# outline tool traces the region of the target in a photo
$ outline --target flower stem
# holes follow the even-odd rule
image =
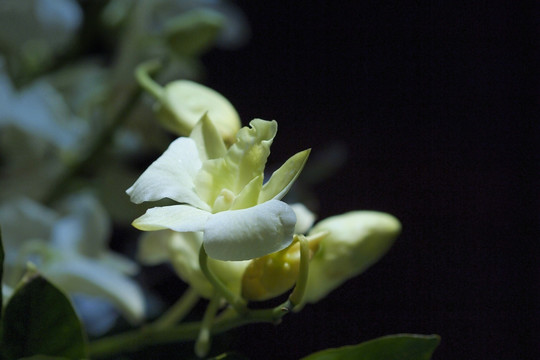
[[[211,341],[211,328],[213,324],[216,314],[219,308],[219,304],[221,297],[215,290],[212,298],[211,298],[204,315],[198,337],[196,341],[194,349],[197,356],[201,358],[205,357],[208,353],[210,349]]]
[[[242,314],[247,311],[246,302],[241,298],[234,294],[225,286],[221,280],[214,275],[208,266],[208,256],[205,250],[203,245],[201,245],[199,256],[199,262],[201,270],[208,280],[214,287],[219,294],[226,299],[227,302],[235,309],[237,313]]]
[[[164,314],[155,321],[152,325],[155,329],[162,329],[170,327],[180,322],[193,308],[199,300],[199,295],[194,289],[190,287],[184,293],[180,299]]]
[[[293,310],[302,303],[307,283],[309,271],[309,250],[310,252],[308,241],[304,235],[295,235],[295,239],[299,240],[300,246],[300,256],[299,273],[295,288],[289,297],[289,301],[291,302]]]
[[[137,66],[135,72],[135,76],[140,86],[158,100],[161,98],[164,93],[163,88],[151,78],[150,74],[155,72],[159,70],[162,66],[161,61],[155,59],[144,62]]]
[[[132,352],[147,346],[174,342],[195,340],[199,336],[203,322],[189,322],[166,328],[157,328],[151,325],[147,326],[127,332],[96,340],[89,344],[89,353],[91,358],[102,358],[125,352]],[[234,309],[228,309],[218,316],[210,330],[210,335],[215,335],[246,324],[255,323],[276,323],[275,319],[266,312],[257,310],[240,316]]]

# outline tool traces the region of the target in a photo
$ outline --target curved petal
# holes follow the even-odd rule
[[[130,188],[126,191],[133,203],[141,203],[145,201],[155,201],[165,198],[169,198],[178,202],[187,203],[202,209],[209,209],[207,204],[202,201],[194,190],[194,181],[195,176],[201,167],[201,162],[195,142],[189,138],[179,138],[173,142],[165,152],[155,161],[148,168]]]
[[[131,323],[136,323],[142,321],[144,314],[144,298],[140,289],[133,280],[119,273],[104,266],[98,261],[93,261],[85,259],[81,257],[73,257],[68,260],[51,263],[50,265],[40,269],[52,281],[65,290],[70,293],[78,293],[93,296],[97,296],[105,299],[115,305]]]
[[[244,127],[237,132],[236,141],[228,150],[225,157],[204,161],[201,169],[196,178],[196,188],[197,192],[204,201],[209,204],[213,204],[223,188],[231,191],[235,194],[239,194],[246,185],[256,177],[263,174],[266,162],[270,152],[270,147],[277,132],[277,122],[255,119],[250,122],[250,127]]]
[[[210,257],[220,260],[245,260],[260,257],[287,247],[292,241],[296,220],[296,216],[293,210],[286,203],[276,200],[272,200],[267,202],[247,209],[224,211],[210,216],[204,230],[204,247]]]
[[[307,149],[296,154],[290,158],[277,170],[273,174],[263,187],[259,197],[259,202],[263,202],[272,199],[276,199],[278,200],[284,197],[300,174],[305,164],[310,153],[311,149]]]
[[[195,141],[201,160],[213,159],[222,157],[227,153],[227,149],[223,140],[206,112],[192,130],[189,137]]]
[[[158,207],[149,209],[145,214],[133,221],[132,225],[140,230],[146,231],[150,231],[168,229],[180,232],[187,232],[200,231],[204,230],[205,225],[208,219],[211,215],[209,212],[192,207],[188,205],[171,205],[173,206]]]
[[[305,234],[312,226],[317,216],[312,212],[304,205],[301,203],[296,203],[290,205],[296,214],[297,220],[295,228],[295,234]]]

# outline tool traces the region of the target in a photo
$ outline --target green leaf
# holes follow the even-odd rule
[[[3,277],[3,271],[4,257],[5,257],[3,245],[1,231],[1,227],[0,230],[0,322],[2,318],[3,299],[1,286]],[[1,324],[0,327],[1,329]]]
[[[6,306],[3,323],[2,349],[7,359],[16,359],[38,355],[60,358],[76,359],[87,358],[87,349],[86,340],[79,320],[70,302],[65,294],[39,275],[33,274],[28,280],[17,289]]]
[[[0,348],[1,349],[2,345],[1,344],[1,340],[3,332],[2,316],[3,314],[3,296],[2,287],[3,271],[4,257],[5,257],[2,239],[1,228],[0,229]],[[0,350],[0,359],[2,356],[2,351]]]
[[[310,355],[300,360],[429,360],[440,341],[440,337],[435,335],[396,334],[382,337],[356,345],[324,350]]]

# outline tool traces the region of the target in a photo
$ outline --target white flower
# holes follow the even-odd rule
[[[7,298],[25,273],[27,262],[32,262],[45,277],[71,295],[85,295],[105,300],[121,312],[129,322],[136,323],[142,320],[144,313],[144,305],[143,294],[135,282],[128,277],[138,270],[137,265],[126,258],[107,250],[107,242],[110,230],[110,225],[104,211],[94,198],[89,195],[79,195],[69,198],[64,204],[62,212],[57,212],[28,199],[20,198],[6,204],[0,208],[0,223],[2,227],[2,237],[5,249],[5,269],[2,289]],[[94,314],[95,319],[100,314]]]
[[[288,160],[263,184],[265,162],[270,152],[270,146],[277,131],[276,121],[253,120],[250,125],[239,130],[234,144],[228,149],[208,116],[204,115],[193,130],[189,138],[180,138],[174,141],[161,157],[156,160],[127,191],[133,202],[138,203],[169,198],[182,204],[152,208],[133,222],[134,227],[147,231],[168,229],[180,232],[203,232],[203,245],[209,256],[219,260],[247,260],[281,250],[291,243],[297,218],[291,207],[279,200],[284,196],[298,176],[308,157],[309,149],[298,153]]]

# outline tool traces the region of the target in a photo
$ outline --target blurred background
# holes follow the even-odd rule
[[[539,39],[538,6],[523,2],[368,2],[292,2],[281,4],[244,1],[239,3],[250,21],[252,36],[248,45],[235,52],[214,51],[204,59],[208,67],[208,83],[226,95],[236,105],[244,121],[256,117],[279,120],[279,133],[271,156],[278,161],[303,148],[313,147],[312,159],[331,146],[344,146],[348,156],[334,176],[314,185],[320,203],[316,211],[320,218],[354,209],[372,209],[394,213],[403,223],[403,233],[389,253],[366,273],[348,282],[320,303],[286,319],[279,327],[251,326],[240,329],[233,346],[256,359],[261,347],[269,350],[265,358],[298,358],[306,350],[348,344],[394,332],[439,333],[443,340],[433,359],[533,359],[538,352],[540,271],[538,266],[539,192],[538,51]]]
[[[394,333],[440,334],[442,342],[432,359],[534,359],[538,351],[540,302],[539,236],[539,131],[538,112],[539,6],[525,1],[433,2],[326,1],[277,3],[246,1],[228,2],[232,7],[219,8],[232,17],[230,39],[221,39],[217,47],[194,54],[180,54],[181,62],[160,80],[189,76],[225,95],[238,110],[245,126],[252,118],[275,119],[280,124],[269,161],[278,165],[298,151],[312,147],[310,162],[320,165],[305,170],[293,195],[307,203],[320,219],[359,208],[389,212],[401,220],[404,230],[391,251],[367,272],[347,282],[323,300],[285,318],[281,325],[254,324],[215,337],[212,355],[228,349],[252,359],[296,359],[322,349],[347,345]],[[80,43],[47,65],[47,48],[27,63],[6,59],[6,68],[19,88],[23,88],[45,72],[54,71],[84,55],[92,60],[82,65],[86,77],[77,79],[77,68],[52,82],[64,94],[82,94],[67,104],[82,118],[107,118],[109,109],[124,100],[133,81],[133,66],[163,51],[162,44],[150,45],[141,40],[148,29],[135,28],[120,35],[123,2],[111,11],[107,1],[78,1],[81,12],[66,16],[65,27],[77,34]],[[120,149],[107,154],[138,170],[118,168],[113,161],[91,163],[78,174],[96,190],[114,220],[112,248],[133,257],[137,233],[128,224],[142,209],[131,207],[123,192],[140,172],[161,153],[173,136],[150,129],[150,103],[148,97],[130,118],[131,131],[114,140]],[[139,280],[153,288],[164,303],[175,301],[185,288],[166,267],[145,268]],[[26,194],[39,190],[35,176],[9,177],[21,168],[9,166],[12,153],[2,148],[0,163],[3,167],[0,200],[13,193],[14,186]],[[92,133],[107,127],[98,121],[75,125],[70,138],[58,139],[52,130],[50,138],[64,152],[62,160],[79,153],[68,145],[90,142]],[[192,353],[192,343],[151,348],[125,358],[180,358]],[[26,56],[8,23],[3,21],[0,43],[5,54],[21,51],[14,59]],[[13,129],[2,123],[1,145],[12,150]],[[4,92],[0,92],[0,119],[15,108]],[[38,184],[47,184],[58,169],[48,166]],[[95,31],[107,7],[108,28]],[[222,1],[183,1],[190,4],[219,5]],[[94,60],[113,69],[104,75]],[[31,193],[33,197],[54,204],[41,193]],[[161,32],[157,14],[151,29]],[[43,115],[41,108],[35,107],[33,116]],[[31,131],[45,133],[30,124]],[[58,42],[69,41],[55,35]]]

